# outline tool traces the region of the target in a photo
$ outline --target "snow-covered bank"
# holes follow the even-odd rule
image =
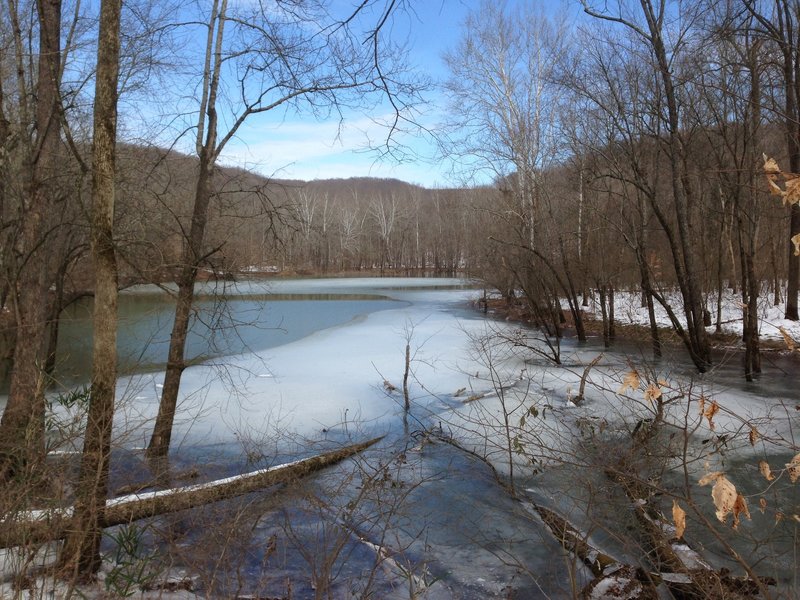
[[[800,322],[784,319],[785,303],[773,304],[771,295],[759,297],[759,334],[764,339],[783,341],[782,329],[795,339],[800,341]],[[646,327],[650,325],[647,309],[641,305],[641,293],[616,290],[614,296],[615,321],[621,324],[641,325]],[[743,329],[743,322],[741,296],[733,292],[729,289],[725,289],[721,302],[720,325],[723,332],[741,336]],[[682,299],[678,292],[666,292],[665,297],[681,321],[685,326],[685,317],[682,310]],[[711,333],[715,331],[717,315],[717,296],[713,294],[708,297],[707,308],[711,316],[713,324],[706,329]],[[659,327],[671,328],[672,324],[664,308],[655,302],[655,316]],[[582,307],[589,314],[599,319],[601,312],[598,298],[594,295],[590,298],[589,307]]]

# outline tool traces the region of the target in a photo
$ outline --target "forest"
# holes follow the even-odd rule
[[[442,57],[447,75],[438,82],[412,68],[404,41],[393,38],[393,23],[414,14],[416,0],[155,2],[151,0],[7,0],[0,9],[0,354],[5,398],[0,425],[0,537],[5,547],[29,547],[34,557],[43,543],[64,539],[50,572],[72,586],[94,580],[104,561],[100,546],[112,527],[286,483],[361,453],[373,442],[353,440],[273,479],[272,470],[220,496],[199,489],[171,504],[145,500],[130,509],[109,504],[118,381],[118,310],[121,294],[148,284],[168,293],[172,318],[158,406],[143,451],[158,489],[169,489],[175,470],[169,463],[184,374],[192,365],[186,346],[199,314],[198,285],[315,277],[445,277],[474,282],[477,308],[526,321],[523,333],[496,333],[495,340],[561,369],[563,339],[582,344],[599,335],[606,350],[621,336],[615,323],[615,298],[630,294],[647,310],[649,324],[630,334],[654,361],[679,349],[695,377],[714,376],[720,347],[735,348],[738,380],[761,386],[764,350],[759,316],[765,305],[784,306],[787,321],[800,320],[800,2],[794,0],[568,2],[556,9],[537,2],[475,2],[459,29],[458,43]],[[386,177],[295,180],[226,164],[224,154],[248,124],[264,115],[298,115],[310,121],[386,112],[392,113],[372,151],[383,160],[410,160],[400,133],[428,135],[454,167],[453,185],[434,189]],[[718,405],[688,383],[685,390],[629,360],[616,375],[620,395],[644,392],[646,418],[626,417],[631,434],[631,460],[610,476],[634,504],[663,492],[662,483],[652,484],[638,461],[682,438],[685,474],[702,461],[688,458],[692,426],[676,427],[672,410],[683,402],[711,429],[703,453],[726,441],[714,429]],[[755,467],[782,495],[780,543],[797,532],[800,467],[797,398],[790,398],[774,419],[764,461],[778,455],[786,468]],[[739,572],[731,578],[725,568],[692,569],[668,593],[675,597],[792,597],[798,582],[777,587],[730,544]],[[62,319],[87,300],[92,305],[92,375],[83,390],[64,389],[56,377]],[[505,419],[499,428],[508,489],[515,495],[515,469],[536,464],[533,441],[511,430],[539,417],[539,408],[508,409],[495,355],[480,347]],[[678,501],[724,520],[749,513],[744,497],[719,470],[701,486],[713,484],[713,501],[694,500],[691,490],[664,495],[675,501],[670,527],[686,520]],[[81,409],[78,451],[70,468],[59,466],[49,447],[55,398]],[[537,512],[567,549],[589,566],[587,542],[549,507]],[[404,394],[407,435],[415,326],[406,324],[403,390],[384,378],[387,393]],[[742,338],[723,335],[723,297],[735,295]],[[783,343],[765,351],[794,361],[800,341],[783,328]],[[764,426],[742,416],[733,429],[753,447]],[[579,399],[599,357],[575,359]],[[423,106],[435,96],[442,105],[439,123],[423,123]],[[41,526],[30,511],[55,507],[71,510]],[[661,584],[640,569],[629,579],[643,584],[642,599]],[[664,536],[650,531],[654,552],[667,562]],[[337,597],[323,585],[315,597]],[[600,447],[592,425],[592,452]]]

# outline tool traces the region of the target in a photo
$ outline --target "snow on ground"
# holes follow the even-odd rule
[[[784,340],[779,328],[784,328],[795,340],[800,340],[800,322],[788,320],[783,317],[785,310],[785,302],[775,305],[771,295],[762,295],[759,299],[759,333],[763,339]],[[620,290],[615,292],[615,321],[624,324],[632,324],[650,326],[647,308],[641,306],[641,292],[631,292]],[[728,289],[724,289],[720,322],[723,332],[742,335],[742,309],[741,296]],[[682,309],[682,298],[677,291],[664,293],[666,298],[685,326],[685,320]],[[707,329],[710,333],[715,330],[717,315],[717,298],[714,294],[709,296],[707,307],[711,315],[713,325]],[[664,308],[660,304],[655,303],[656,320],[660,326],[671,328],[671,323]],[[587,312],[594,315],[599,319],[601,312],[597,296],[593,294]]]

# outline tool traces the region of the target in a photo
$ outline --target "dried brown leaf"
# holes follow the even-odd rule
[[[716,516],[721,522],[725,522],[727,515],[733,511],[737,501],[738,494],[734,485],[725,477],[723,472],[714,472],[709,473],[699,480],[699,485],[704,486],[714,482],[711,492],[713,501],[716,509]]]
[[[751,428],[749,434],[749,441],[752,447],[753,446],[754,446],[757,440],[758,440],[759,434],[756,428],[751,426]]]
[[[716,481],[721,477],[723,477],[723,472],[715,471],[717,472],[712,472],[707,474],[699,480],[698,484],[701,486],[704,486]]]
[[[773,475],[770,467],[767,462],[763,460],[759,462],[759,469],[761,474],[767,481],[771,481],[775,479],[774,473]]]
[[[725,522],[728,515],[734,510],[739,496],[733,483],[728,480],[724,475],[720,475],[717,479],[712,489],[712,499],[716,508],[716,515],[719,521]]]
[[[766,154],[762,154],[764,162],[763,168],[766,174],[780,174],[781,172],[779,167],[777,163],[773,158],[769,158]]]
[[[702,414],[702,416],[708,420],[709,426],[712,431],[715,429],[715,425],[713,421],[714,416],[719,412],[719,406],[715,399],[713,400],[710,405],[706,407]]]
[[[800,202],[800,178],[786,179],[786,190],[784,196],[784,204],[792,205]]]
[[[623,382],[618,393],[623,394],[629,389],[633,391],[639,388],[640,384],[640,380],[638,372],[634,368],[631,371],[627,373],[623,379]]]
[[[800,453],[799,453],[793,457],[793,458],[786,466],[789,477],[791,482],[794,483],[800,478]]]
[[[686,514],[675,499],[673,501],[672,515],[676,530],[676,538],[682,538],[686,528]]]
[[[764,514],[767,506],[767,501],[763,496],[759,501],[759,507],[762,514]]]
[[[794,255],[796,256],[800,256],[800,234],[796,235],[789,239],[794,245]]]
[[[749,520],[751,519],[746,500],[741,494],[737,494],[732,510],[734,519],[732,526],[734,530],[738,529],[741,514]]]
[[[702,417],[704,414],[705,409],[706,397],[702,394],[701,394],[698,400],[699,408],[699,413]]]
[[[658,384],[652,383],[649,384],[644,393],[644,397],[646,401],[653,403],[657,400],[662,397],[662,392]]]
[[[774,182],[772,178],[768,174],[768,183],[771,195],[779,196],[780,197],[784,197],[785,193],[783,189]]]

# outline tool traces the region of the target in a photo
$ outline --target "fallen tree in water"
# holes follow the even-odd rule
[[[634,475],[625,461],[621,459],[614,469],[607,469],[606,473],[609,478],[621,486],[629,500],[644,538],[650,560],[658,569],[659,577],[675,598],[746,598],[759,596],[767,597],[766,587],[777,585],[773,578],[757,576],[745,562],[740,562],[747,573],[743,576],[734,576],[726,569],[714,569],[684,540],[682,531],[677,531],[675,527],[651,501],[652,495],[646,484]]]
[[[119,497],[106,502],[104,513],[100,520],[102,528],[128,523],[142,519],[181,511],[236,497],[278,484],[291,482],[333,465],[361,452],[380,441],[380,437],[304,459],[244,474],[205,483]],[[38,511],[32,511],[0,520],[0,548],[5,548],[38,544],[63,539],[72,525],[72,506]]]
[[[476,457],[489,467],[500,484],[510,493],[518,498],[526,508],[537,515],[561,546],[580,560],[591,572],[594,577],[581,591],[581,598],[593,599],[636,598],[640,600],[656,600],[665,588],[672,597],[683,599],[723,599],[768,597],[767,587],[777,585],[773,578],[758,576],[747,567],[745,576],[737,576],[724,569],[715,569],[704,561],[688,544],[669,521],[653,506],[646,482],[642,482],[623,460],[606,468],[606,475],[623,489],[636,519],[638,532],[644,536],[646,563],[632,564],[620,560],[591,545],[588,534],[582,532],[555,511],[540,504],[527,494],[518,495],[485,457],[463,446],[451,437],[439,433],[428,432],[434,437]]]

